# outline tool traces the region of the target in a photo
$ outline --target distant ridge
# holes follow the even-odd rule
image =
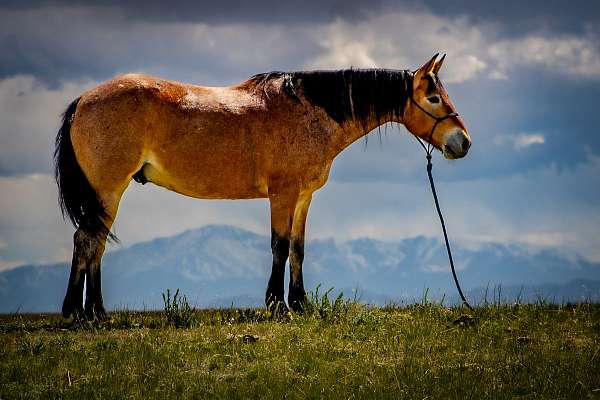
[[[169,237],[159,238],[107,253],[103,262],[104,297],[108,308],[153,309],[162,307],[161,293],[168,288],[179,288],[196,306],[261,306],[271,264],[270,241],[268,237],[228,225],[208,225]],[[445,295],[447,301],[455,301],[455,292],[442,243],[435,238],[417,237],[393,242],[365,239],[337,242],[331,239],[307,242],[304,271],[307,289],[313,289],[319,282],[323,288],[336,287],[351,297],[356,287],[362,301],[372,303],[398,302],[402,303],[420,301],[427,287],[430,300]],[[533,251],[522,246],[485,243],[474,250],[454,244],[454,254],[461,282],[474,304],[482,301],[483,288],[489,287],[488,296],[499,284],[506,301],[512,301],[521,292],[523,301],[536,301],[544,297],[548,301],[600,301],[600,265],[576,256],[566,255],[552,249]],[[0,272],[0,313],[59,311],[66,286],[69,269],[66,263],[39,266],[27,265]]]

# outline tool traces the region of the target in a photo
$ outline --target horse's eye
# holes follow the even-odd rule
[[[433,104],[436,104],[440,102],[439,96],[431,96],[427,98],[428,101]]]

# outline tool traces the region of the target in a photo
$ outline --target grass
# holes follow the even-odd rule
[[[317,292],[312,295],[304,315],[275,318],[263,309],[193,310],[183,296],[165,297],[165,312],[116,311],[109,314],[110,320],[100,323],[72,323],[54,315],[16,315],[0,317],[0,398],[74,398],[278,398],[302,399],[309,398],[388,398],[443,399],[522,398],[573,399],[600,398],[600,304],[589,304],[556,306],[542,302],[532,305],[490,305],[477,307],[472,314],[461,308],[449,308],[426,302],[411,306],[370,307]]]
[[[171,289],[167,289],[167,293],[163,293],[164,313],[168,324],[177,328],[187,328],[192,327],[195,323],[196,317],[193,308],[190,306],[186,296],[180,296],[178,288],[171,299]]]

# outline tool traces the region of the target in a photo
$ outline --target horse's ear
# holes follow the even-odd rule
[[[436,53],[429,61],[422,65],[419,69],[415,71],[414,76],[414,82],[417,83],[429,72],[435,67],[435,61],[439,54],[440,53]]]
[[[445,53],[439,61],[437,61],[437,62],[433,68],[432,72],[436,75],[437,75],[442,66],[446,56],[446,54]]]

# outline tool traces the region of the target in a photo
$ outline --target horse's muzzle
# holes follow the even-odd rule
[[[464,130],[460,130],[452,133],[448,135],[446,142],[443,148],[443,152],[444,156],[448,159],[456,159],[464,157],[468,152],[471,145],[471,140],[468,134]]]

